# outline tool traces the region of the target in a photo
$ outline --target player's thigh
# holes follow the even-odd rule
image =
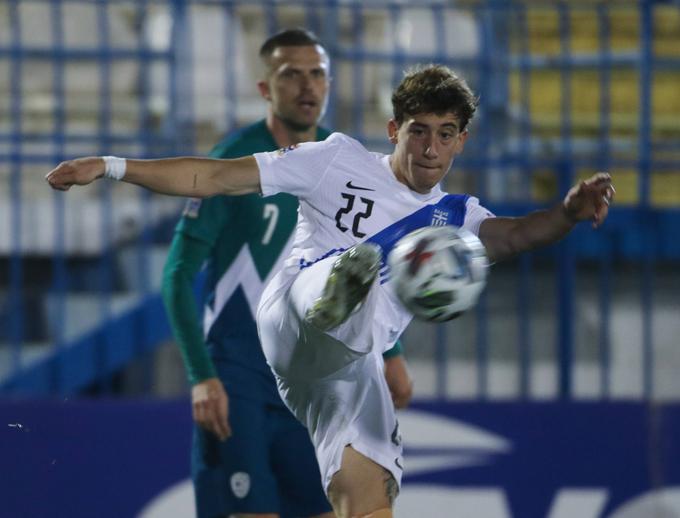
[[[269,439],[267,431],[267,409],[264,404],[232,396],[230,400],[230,412],[229,419],[232,429],[232,435],[227,441],[221,441],[213,434],[195,425],[192,458],[192,475],[196,496],[197,507],[200,517],[209,516],[216,510],[220,512],[255,514],[279,513],[280,505],[276,477],[272,470],[269,458]]]
[[[331,507],[323,490],[320,473],[314,450],[307,429],[302,426],[287,409],[280,407],[270,412],[272,427],[272,443],[271,454],[272,464],[279,486],[281,503],[282,517],[314,517],[323,515],[331,512]]]

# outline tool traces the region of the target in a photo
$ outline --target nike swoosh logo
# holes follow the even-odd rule
[[[376,191],[373,189],[367,188],[353,185],[351,181],[349,181],[346,183],[346,187],[350,189],[360,190],[371,191]]]
[[[403,471],[403,468],[399,460],[399,458],[395,458],[395,464],[399,469]]]

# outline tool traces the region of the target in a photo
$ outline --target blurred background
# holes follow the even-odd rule
[[[442,62],[465,76],[482,101],[464,151],[446,180],[446,191],[473,193],[498,215],[520,214],[557,203],[572,183],[598,170],[611,171],[618,194],[605,226],[595,231],[583,223],[560,245],[492,267],[488,287],[475,310],[446,325],[412,324],[402,340],[415,382],[415,403],[401,417],[406,453],[406,479],[396,516],[519,518],[680,517],[680,334],[680,1],[493,0],[431,1],[1,0],[0,13],[0,466],[17,474],[0,485],[0,516],[61,517],[192,516],[188,449],[191,420],[186,379],[158,294],[162,267],[184,200],[153,195],[128,185],[105,182],[64,195],[50,190],[43,178],[59,161],[88,154],[146,158],[207,153],[223,134],[265,116],[265,106],[254,86],[260,73],[257,52],[262,41],[281,28],[303,26],[316,32],[331,54],[333,82],[324,125],[356,137],[373,150],[389,152],[385,126],[391,114],[390,93],[410,65]]]

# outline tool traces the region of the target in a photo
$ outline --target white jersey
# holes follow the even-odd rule
[[[379,286],[374,314],[365,322],[345,323],[328,333],[356,352],[365,353],[377,346],[382,351],[391,346],[409,323],[411,316],[400,304],[387,281],[388,274],[385,262],[387,255],[398,239],[412,230],[426,226],[452,224],[478,234],[480,222],[493,215],[480,205],[476,198],[465,195],[448,195],[437,186],[426,194],[416,193],[397,180],[389,164],[389,155],[367,151],[358,141],[340,133],[334,133],[324,141],[304,143],[274,152],[254,154],[259,167],[262,195],[267,196],[285,192],[297,196],[300,201],[298,221],[292,252],[283,269],[266,289],[261,301],[260,312],[267,301],[284,295],[291,283],[302,270],[326,258],[337,255],[360,242],[368,241],[379,245],[384,253]]]
[[[465,195],[448,195],[437,187],[427,194],[418,194],[396,180],[389,164],[389,156],[368,151],[356,141],[336,132],[321,143],[306,143],[280,151],[255,155],[260,171],[262,192],[265,196],[285,192],[295,195],[301,200],[292,253],[284,267],[265,288],[257,313],[257,322],[264,354],[275,375],[280,395],[288,407],[309,431],[321,470],[324,488],[328,488],[335,473],[341,468],[343,452],[348,445],[391,472],[397,484],[401,481],[402,464],[400,435],[390,392],[384,377],[381,353],[393,345],[412,317],[401,305],[390,286],[385,259],[396,242],[407,233],[425,226],[450,224],[465,228],[477,234],[482,221],[492,215],[476,199]],[[365,241],[378,244],[383,254],[380,282],[373,286],[360,307],[344,323],[325,333],[304,322],[304,315],[321,293],[337,255],[356,244]]]

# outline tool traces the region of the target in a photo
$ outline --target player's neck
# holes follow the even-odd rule
[[[268,114],[266,122],[267,126],[273,137],[277,145],[282,148],[285,147],[302,142],[312,141],[316,140],[317,127],[313,126],[306,130],[302,131],[296,131],[292,129],[279,119],[272,114]]]

